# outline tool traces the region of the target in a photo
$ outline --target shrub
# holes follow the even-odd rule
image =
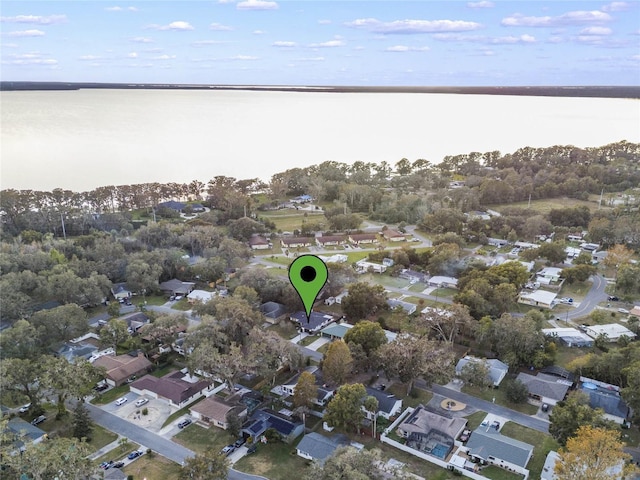
[[[145,408],[143,408],[142,413],[142,415],[146,415],[144,416],[148,415],[148,410],[145,406]]]

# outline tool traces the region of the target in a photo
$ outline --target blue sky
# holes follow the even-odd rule
[[[299,85],[640,85],[640,2],[536,1],[473,1],[469,2],[391,1],[329,1],[213,0],[195,1],[94,2],[90,1],[3,1],[1,15],[1,76],[2,80]]]

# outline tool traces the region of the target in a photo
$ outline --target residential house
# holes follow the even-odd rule
[[[637,335],[622,325],[615,323],[598,325],[589,326],[585,327],[585,333],[594,339],[596,339],[602,335],[604,335],[609,342],[616,342],[623,336],[625,336],[629,339],[634,339]]]
[[[528,478],[528,471],[526,467],[533,454],[534,446],[511,438],[503,435],[493,429],[481,427],[473,431],[466,445],[468,450],[468,454],[471,458],[484,463],[497,466],[524,475]]]
[[[189,375],[187,370],[185,370],[172,372],[160,378],[151,375],[147,375],[133,382],[130,388],[132,392],[150,397],[167,401],[170,405],[181,409],[201,397],[204,393],[212,388],[213,384],[211,380],[205,380],[198,377]]]
[[[47,433],[36,426],[33,425],[18,417],[15,417],[8,420],[6,433],[10,440],[12,440],[16,448],[23,449],[26,444],[37,444],[47,438]]]
[[[335,297],[335,303],[337,304],[341,304],[343,299],[347,297],[348,295],[348,291],[343,291]]]
[[[290,236],[286,237],[282,237],[281,240],[282,248],[294,248],[309,247],[315,244],[315,238],[309,237],[295,237]]]
[[[361,260],[355,263],[356,272],[360,274],[371,272],[376,273],[384,273],[388,267],[386,265],[368,261],[364,260]]]
[[[592,347],[594,343],[593,339],[584,333],[574,328],[547,328],[542,330],[543,334],[550,337],[556,338],[564,345],[571,347]]]
[[[181,202],[173,201],[168,201],[160,203],[157,206],[158,209],[163,208],[174,210],[178,212],[182,212],[186,206],[186,204]]]
[[[590,407],[594,409],[602,409],[604,413],[603,417],[618,424],[625,425],[630,415],[630,408],[620,395],[620,388],[616,386],[581,377],[582,382],[580,387],[581,391],[588,395]]]
[[[181,355],[186,357],[187,353],[192,353],[190,352],[194,349],[192,348],[188,350],[190,351],[185,351],[184,344],[185,336],[181,336],[175,340],[171,345],[172,349],[177,353]]]
[[[111,468],[103,472],[103,476],[98,478],[102,478],[104,480],[125,480],[129,477],[119,468]]]
[[[202,302],[200,303],[207,303],[217,296],[217,292],[210,292],[203,290],[196,289],[191,291],[187,296],[188,303]]]
[[[195,287],[195,283],[191,282],[184,282],[177,279],[173,279],[159,284],[160,290],[169,295],[181,295],[185,296],[191,292]]]
[[[316,432],[312,432],[305,435],[298,444],[296,448],[297,455],[303,458],[314,461],[320,465],[324,465],[324,463],[338,448],[349,445],[348,437],[344,435],[334,435],[331,437],[326,437]]]
[[[333,340],[343,339],[346,333],[354,326],[346,323],[341,323],[339,324],[333,324],[328,326],[324,328],[320,331],[321,336],[329,338]]]
[[[536,273],[536,278],[539,283],[546,285],[557,282],[560,280],[561,273],[563,269],[555,267],[545,267],[540,271]]]
[[[54,352],[54,356],[65,358],[70,363],[75,363],[81,360],[88,360],[93,357],[94,353],[98,351],[98,347],[92,344],[79,342],[80,343],[66,342],[60,345]]]
[[[229,414],[234,414],[241,418],[247,417],[247,408],[245,404],[241,402],[237,402],[221,398],[216,395],[212,395],[190,408],[191,415],[196,419],[210,425],[226,430],[229,426],[228,419]]]
[[[507,374],[509,366],[497,359],[481,359],[471,356],[465,356],[459,360],[455,368],[456,375],[461,375],[463,367],[471,362],[484,362],[489,368],[488,376],[494,387],[498,387]]]
[[[551,405],[555,405],[566,397],[568,390],[573,385],[571,381],[547,374],[539,373],[535,376],[524,373],[519,373],[516,379],[520,381],[526,385],[529,393],[529,397],[537,401]]]
[[[488,212],[478,211],[472,211],[465,214],[469,220],[477,219],[479,220],[488,221],[492,218],[491,217]]]
[[[304,332],[315,334],[323,328],[333,322],[335,319],[332,315],[319,312],[312,311],[308,319],[305,312],[299,311],[290,315],[290,320],[298,324],[298,327]]]
[[[417,450],[437,457],[443,460],[447,457],[453,448],[455,439],[461,434],[467,424],[467,420],[463,418],[451,418],[434,412],[429,410],[423,405],[419,405],[414,410],[398,427],[397,431],[398,435],[406,439],[406,445]]]
[[[629,312],[629,316],[634,316],[640,318],[640,306],[634,306]]]
[[[565,246],[565,252],[567,256],[567,259],[573,259],[577,257],[582,252],[581,249],[567,246],[566,248]]]
[[[266,317],[268,322],[272,323],[281,316],[285,314],[286,310],[284,305],[276,302],[266,302],[261,305],[260,308],[261,313]]]
[[[428,281],[429,286],[441,288],[457,288],[458,283],[458,279],[452,277],[444,276],[432,276]]]
[[[315,383],[317,388],[317,394],[315,399],[313,400],[315,404],[321,407],[326,406],[329,400],[333,397],[335,390],[330,388],[325,384],[321,375],[321,371],[316,367],[309,367],[306,371],[312,373],[315,379]],[[300,376],[300,374],[297,374],[289,380],[285,384],[281,385],[281,391],[286,396],[293,396]]]
[[[584,232],[577,232],[569,233],[567,236],[567,240],[571,242],[582,242],[583,239],[587,232],[586,231]]]
[[[346,243],[346,237],[342,235],[336,236],[323,236],[315,237],[316,244],[321,247],[332,246],[337,246]]]
[[[360,233],[356,234],[350,234],[348,238],[351,243],[355,245],[377,243],[377,235],[369,233]]]
[[[540,245],[533,243],[518,241],[514,243],[514,247],[517,248],[524,250],[536,248],[540,248]]]
[[[537,291],[530,292],[522,291],[518,298],[518,303],[530,305],[538,307],[552,309],[555,305],[555,301],[557,294],[552,292],[541,290],[535,290]]]
[[[334,254],[336,255],[327,256],[319,255],[318,257],[326,263],[343,263],[347,262],[348,258],[348,256],[343,254]]]
[[[387,303],[392,310],[399,307],[403,309],[408,315],[412,314],[416,311],[417,307],[415,304],[394,299],[387,299]]]
[[[105,355],[98,358],[93,362],[94,366],[99,367],[104,367],[106,371],[105,379],[110,386],[117,386],[121,385],[131,378],[136,376],[145,375],[153,364],[140,352],[131,352],[133,353],[122,355]]]
[[[268,249],[272,247],[272,243],[261,235],[253,235],[248,242],[251,249],[257,250]]]
[[[508,240],[504,239],[492,238],[487,238],[487,243],[488,245],[497,247],[501,248],[506,246],[509,244]]]
[[[558,480],[558,478],[555,474],[555,467],[556,463],[559,459],[559,454],[555,451],[549,451],[549,453],[547,454],[541,475],[540,480]]]
[[[387,229],[382,232],[383,237],[388,241],[393,242],[398,242],[405,241],[407,237],[403,234],[395,230],[389,229]]]
[[[580,248],[585,251],[590,252],[595,252],[600,246],[599,244],[591,243],[585,243],[587,242],[580,244]]]
[[[192,203],[188,205],[191,207],[192,212],[197,213],[205,212],[206,210],[204,206],[200,203]]]
[[[150,319],[145,314],[141,312],[131,314],[127,315],[121,318],[127,325],[129,334],[135,333],[139,330],[144,326],[150,324]]]
[[[113,285],[111,289],[110,289],[112,294],[116,300],[125,299],[132,297],[132,292],[126,283],[117,283]]]
[[[415,283],[420,282],[427,283],[429,279],[429,275],[421,272],[416,271],[409,269],[404,269],[400,271],[399,277],[410,281],[411,283]]]
[[[304,426],[302,422],[295,421],[289,416],[278,413],[270,409],[259,409],[254,412],[246,423],[242,431],[243,434],[254,439],[261,437],[267,429],[274,429],[280,436],[283,442],[290,444],[300,435],[304,432]]]
[[[377,417],[382,417],[388,420],[400,413],[402,406],[402,399],[397,398],[393,394],[368,387],[366,387],[366,392],[367,396],[374,396],[378,401],[378,410],[376,413]],[[365,413],[367,419],[372,420],[372,416],[363,406],[362,408]]]
[[[290,199],[290,202],[296,204],[302,204],[310,202],[314,199],[313,198],[312,196],[307,194],[303,194],[292,199]]]

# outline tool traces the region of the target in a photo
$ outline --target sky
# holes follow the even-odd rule
[[[1,14],[1,80],[38,81],[263,85],[451,86],[563,85],[640,85],[640,2],[544,1],[329,1],[216,0],[204,1],[66,1],[2,1]]]

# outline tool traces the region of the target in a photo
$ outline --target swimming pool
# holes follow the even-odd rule
[[[432,455],[442,459],[446,458],[447,455],[449,451],[450,450],[448,446],[440,444],[437,444],[432,450],[430,453]]]

